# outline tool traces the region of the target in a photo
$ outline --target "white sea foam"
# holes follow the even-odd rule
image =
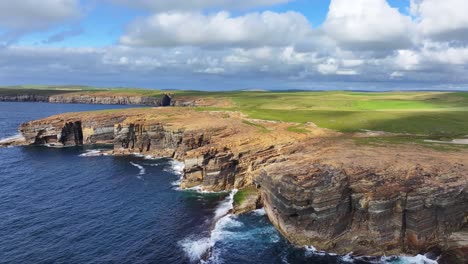
[[[133,162],[130,162],[130,164],[136,167],[140,170],[139,173],[139,175],[144,175],[146,172],[145,168],[142,166]]]
[[[175,189],[179,190],[178,185],[179,187],[183,179],[184,173],[183,175],[183,171],[185,168],[185,163],[175,160],[171,160],[170,162],[169,160],[170,168],[168,169],[164,169],[164,171],[178,175],[179,175],[179,177],[176,181],[172,182],[172,185],[178,187]]]
[[[260,208],[260,209],[253,210],[252,213],[258,216],[262,216],[266,215],[266,212],[264,208]]]
[[[94,150],[89,150],[84,153],[83,153],[78,156],[83,157],[89,157],[104,156],[108,156],[109,154],[102,151],[103,150],[96,149]]]
[[[384,256],[379,259],[381,260],[377,260],[371,263],[382,264],[438,264],[437,260],[433,260],[424,255],[417,255],[415,256],[389,256],[391,257]],[[349,263],[354,263],[356,259],[361,261],[362,257],[356,257],[352,256],[352,253],[350,253],[346,255],[341,257],[341,261]],[[313,253],[316,255],[321,252],[316,252],[318,253]],[[326,253],[329,255],[334,255],[332,254]]]
[[[189,238],[184,240],[179,243],[184,251],[192,262],[196,262],[201,260],[206,257],[207,254],[212,245],[211,244],[211,239],[207,237],[206,238],[196,239],[191,239]]]
[[[384,263],[401,264],[437,264],[439,263],[435,260],[429,259],[427,256],[418,254],[420,255],[418,255],[411,257],[399,257],[397,261],[398,262],[393,261],[389,262],[390,258],[388,257],[382,257],[381,261]]]
[[[214,216],[215,221],[226,215],[233,209],[233,205],[234,197],[238,190],[236,189],[235,189],[231,191],[231,192],[226,198],[223,202],[220,203],[217,208],[215,212],[215,218]]]
[[[136,157],[144,158],[146,156],[144,155],[143,154],[134,152],[135,153],[132,153],[130,154]]]
[[[190,187],[192,188],[182,189],[185,191],[193,191],[202,194],[215,194],[226,193],[226,191],[211,191],[203,190],[203,186],[201,185],[197,185],[199,186]],[[175,185],[180,185],[180,183],[183,177],[183,174],[178,181],[172,183]],[[177,188],[177,190],[182,190],[179,188]]]
[[[212,248],[213,248],[218,241],[220,241],[226,237],[234,235],[233,233],[225,229],[229,227],[241,227],[243,224],[235,219],[238,217],[228,213],[233,209],[233,202],[234,196],[237,190],[233,190],[226,199],[221,202],[216,209],[214,219],[216,222],[215,226],[212,230],[209,237],[192,237],[185,239],[179,243],[192,262],[197,262],[202,261],[208,257]],[[212,262],[219,257],[215,255],[211,255],[208,262]]]
[[[183,174],[183,170],[185,169],[185,163],[176,160],[172,160],[168,163],[171,165],[170,168],[169,172],[171,172],[179,175]]]
[[[209,237],[196,238],[194,237],[188,238],[180,242],[180,244],[184,251],[193,263],[194,262],[202,261],[205,259],[211,263],[215,263],[214,259],[215,260],[219,258],[219,255],[214,254],[209,257],[210,251],[216,244],[218,242],[228,237],[232,237],[234,233],[226,230],[227,228],[238,227],[242,226],[243,224],[236,220],[236,216],[229,214],[222,217],[216,222],[215,226],[211,232]]]
[[[352,257],[351,253],[350,253],[346,255],[341,257],[341,260],[344,262],[352,263],[354,262],[354,258]]]
[[[11,143],[17,141],[22,141],[26,139],[20,134],[17,134],[15,135],[0,139],[0,144],[6,144]]]

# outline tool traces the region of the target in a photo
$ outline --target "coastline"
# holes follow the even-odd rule
[[[200,191],[227,191],[257,185],[269,219],[289,241],[299,246],[314,245],[317,249],[345,255],[352,251],[359,255],[414,255],[420,252],[428,252],[438,244],[445,253],[455,251],[458,257],[464,249],[463,244],[444,244],[451,239],[449,234],[463,234],[463,213],[466,209],[466,192],[462,164],[465,153],[450,154],[424,150],[424,156],[413,156],[423,150],[404,147],[358,147],[340,137],[339,133],[310,126],[311,133],[307,135],[287,132],[285,123],[259,123],[272,132],[262,133],[257,127],[243,122],[243,117],[235,112],[210,113],[178,108],[159,108],[144,111],[138,110],[104,113],[65,114],[23,124],[21,130],[28,144],[52,143],[65,146],[84,145],[96,143],[111,143],[115,148],[108,154],[117,155],[131,155],[137,153],[142,156],[165,157],[181,161],[185,166],[180,184],[181,189],[190,189],[199,185]],[[411,219],[421,216],[425,218],[441,217],[440,213],[447,215],[444,221],[452,221],[447,227],[443,222],[419,222]],[[440,208],[437,201],[443,197],[445,212],[417,205],[426,199],[433,199],[433,207]],[[437,234],[441,238],[422,236],[433,224],[436,228],[456,228]],[[441,181],[452,182],[443,189],[435,189],[430,186],[440,186]],[[364,239],[380,240],[381,244],[362,244]],[[382,165],[367,157],[379,155]],[[395,231],[406,223],[405,231]],[[414,185],[418,181],[419,188],[406,189]],[[397,162],[398,168],[386,167]],[[309,221],[316,222],[310,231]],[[437,163],[427,161],[434,159],[442,159]],[[349,240],[358,234],[358,240]],[[392,219],[392,225],[388,225],[388,219]],[[352,167],[355,162],[360,167]]]

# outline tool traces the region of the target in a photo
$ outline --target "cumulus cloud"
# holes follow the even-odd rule
[[[80,15],[79,8],[79,4],[77,0],[41,0],[39,4],[36,0],[28,0],[14,1],[2,0],[0,3],[0,27],[9,30],[22,30],[39,29],[47,27],[53,24],[62,22],[67,19],[75,18]]]
[[[254,87],[269,89],[302,88],[306,89],[317,88],[332,88],[336,89],[377,87],[384,88],[402,88],[410,84],[418,84],[417,88],[430,88],[443,83],[452,87],[468,84],[468,76],[463,74],[468,57],[467,49],[454,50],[447,53],[442,46],[428,47],[420,51],[405,50],[382,58],[359,58],[351,53],[322,54],[315,52],[302,52],[291,47],[228,48],[214,50],[189,47],[171,48],[138,48],[119,46],[100,48],[47,48],[12,46],[0,50],[0,78],[4,82],[13,84],[18,82],[35,83],[79,83],[112,86],[118,85],[140,86],[164,88],[203,89],[238,89]],[[461,54],[465,54],[463,59],[454,59]]]
[[[410,10],[413,16],[415,16],[418,22],[418,29],[423,35],[440,41],[468,41],[468,17],[466,14],[466,10],[468,10],[468,1],[464,0],[446,0],[442,1],[438,0],[411,0]]]
[[[376,88],[421,88],[468,87],[468,46],[463,40],[466,23],[460,11],[466,3],[452,0],[456,10],[445,2],[430,0],[412,0],[410,15],[403,14],[383,0],[332,0],[326,20],[322,25],[313,27],[306,17],[298,12],[236,12],[235,15],[217,9],[247,8],[285,2],[281,0],[247,1],[180,1],[132,1],[139,6],[150,5],[152,14],[136,20],[131,23],[116,45],[98,48],[65,48],[12,46],[0,49],[0,79],[8,83],[22,82],[33,83],[80,83],[100,85],[124,85],[163,88],[229,89],[256,88],[274,89],[301,88],[365,89]],[[49,43],[81,33],[79,29],[70,28],[50,36]],[[47,26],[61,19],[48,19]],[[62,16],[62,20],[75,15]]]
[[[332,0],[327,17],[323,25],[323,29],[325,34],[337,42],[340,46],[351,49],[369,49],[371,50],[404,48],[410,46],[412,42],[413,24],[411,18],[400,13],[397,8],[392,8],[386,0],[358,0],[354,1],[344,0]]]
[[[65,21],[74,19],[80,16],[80,9],[78,0],[41,0],[39,4],[36,0],[26,0],[16,1],[0,0],[0,32],[3,31],[3,34],[0,33],[0,43],[9,43],[16,40],[21,35],[31,32],[45,30],[54,25],[59,25]]]
[[[119,41],[123,44],[133,46],[212,46],[278,46],[291,45],[306,38],[311,34],[312,28],[308,21],[302,14],[295,12],[278,13],[268,11],[261,13],[251,13],[241,16],[233,17],[227,12],[220,12],[210,15],[205,15],[198,13],[163,13],[157,14],[145,19],[136,21],[130,26],[127,32]]]
[[[124,4],[130,6],[148,9],[159,12],[166,11],[179,11],[200,10],[209,8],[232,9],[245,9],[264,6],[270,6],[279,4],[283,4],[294,0],[251,0],[247,1],[243,0],[199,0],[195,1],[179,0],[174,0],[170,1],[164,0],[107,0],[119,4]]]

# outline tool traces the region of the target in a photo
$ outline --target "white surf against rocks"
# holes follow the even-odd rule
[[[241,227],[243,224],[235,219],[238,217],[229,213],[233,208],[234,196],[237,192],[236,188],[219,204],[215,211],[214,220],[216,222],[214,227],[211,231],[209,237],[201,237],[203,238],[191,237],[178,242],[186,254],[192,262],[199,262],[206,263],[206,261],[212,262],[216,256],[210,255],[210,252],[217,242],[232,234],[233,233],[225,230],[228,227]]]
[[[91,157],[104,156],[108,156],[109,154],[104,152],[103,150],[96,149],[94,150],[89,150],[84,153],[83,153],[78,156],[82,157]]]
[[[7,144],[15,142],[24,141],[25,139],[21,134],[17,134],[15,135],[0,139],[0,145],[3,144]]]
[[[171,160],[169,161],[170,167],[163,170],[165,171],[174,174],[179,176],[179,178],[175,181],[171,183],[173,184],[171,185],[176,186],[176,190],[179,190],[179,187],[183,179],[184,174],[183,173],[183,172],[185,168],[185,163],[175,160]]]

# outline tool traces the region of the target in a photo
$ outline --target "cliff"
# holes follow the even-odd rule
[[[138,109],[65,114],[23,124],[20,129],[28,144],[44,144],[75,145],[99,143],[110,143],[114,145],[113,155],[124,155],[136,152],[154,156],[175,158],[185,163],[184,177],[181,183],[182,189],[198,186],[205,190],[219,191],[255,185],[260,193],[262,202],[271,221],[286,238],[296,245],[312,245],[318,249],[343,254],[353,252],[359,255],[412,254],[430,251],[442,252],[446,263],[465,263],[468,255],[468,177],[466,170],[468,163],[468,151],[442,152],[416,145],[396,145],[378,146],[356,145],[350,136],[308,125],[306,133],[294,133],[287,129],[293,124],[249,120],[236,112],[201,112],[183,108],[157,108],[151,109]]]
[[[60,103],[90,104],[104,104],[127,105],[137,105],[160,106],[183,105],[191,105],[194,103],[190,101],[183,101],[175,102],[170,95],[166,94],[157,97],[117,94],[113,95],[110,93],[80,92],[82,93],[68,93],[52,95],[43,95],[31,93],[20,93],[16,94],[0,95],[0,101],[17,102],[37,102]]]

